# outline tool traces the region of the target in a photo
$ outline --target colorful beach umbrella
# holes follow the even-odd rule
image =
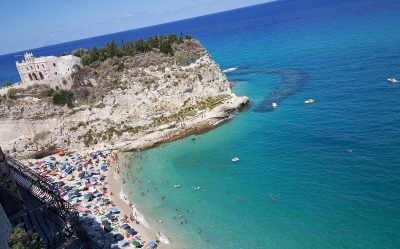
[[[132,246],[133,245],[137,248],[138,248],[142,246],[141,243],[135,240],[135,241],[132,242]]]
[[[156,243],[153,241],[149,241],[151,242],[148,242],[147,246],[151,248],[155,248],[156,247]]]

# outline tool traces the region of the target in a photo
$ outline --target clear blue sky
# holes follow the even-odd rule
[[[0,54],[4,54],[70,41],[106,34],[159,24],[179,20],[200,16],[267,2],[272,0],[82,0],[28,0],[24,1],[16,0],[5,0],[1,2],[0,15],[1,30],[0,41]]]

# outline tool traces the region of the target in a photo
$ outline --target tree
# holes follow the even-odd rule
[[[185,37],[188,41],[189,40],[192,38],[189,34],[186,34]]]
[[[63,106],[63,105],[67,104],[68,109],[73,107],[72,99],[73,101],[73,93],[69,91],[63,90],[58,90],[60,91],[56,91],[53,96],[53,102],[54,104]]]
[[[3,86],[4,87],[12,86],[13,84],[14,83],[8,81],[4,83]]]
[[[83,66],[90,65],[92,62],[92,58],[90,54],[86,54],[81,57],[81,62]]]
[[[65,56],[69,54],[67,52],[63,52],[62,51],[61,56]]]
[[[14,88],[10,88],[7,92],[7,98],[11,99],[15,97],[14,96],[19,92],[19,89]]]
[[[44,244],[41,240],[37,240],[38,236],[37,234],[32,232],[30,229],[30,231],[26,231],[20,227],[22,227],[23,223],[22,223],[13,228],[11,237],[10,238],[8,243],[11,249],[40,249],[44,248]]]
[[[88,50],[84,48],[77,48],[79,49],[75,49],[72,53],[72,55],[79,57],[82,57],[83,55],[88,53]]]

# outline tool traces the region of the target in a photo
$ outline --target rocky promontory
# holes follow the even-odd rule
[[[0,111],[0,137],[3,150],[16,157],[25,158],[44,151],[59,149],[69,152],[91,149],[113,149],[132,150],[150,147],[162,142],[179,138],[189,133],[211,128],[230,118],[231,114],[247,106],[250,100],[244,96],[237,96],[231,92],[230,84],[217,63],[213,61],[210,55],[199,42],[193,39],[188,39],[181,43],[173,43],[171,47],[174,52],[169,54],[161,53],[157,49],[133,55],[109,58],[103,61],[96,61],[83,67],[78,67],[71,77],[71,89],[62,91],[63,97],[67,96],[71,102],[67,105],[56,105],[54,99],[56,94],[60,94],[60,89],[51,89],[45,82],[39,81],[28,89],[23,87],[1,98]]]

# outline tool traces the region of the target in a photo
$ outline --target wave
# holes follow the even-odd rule
[[[142,213],[139,212],[136,208],[133,202],[132,203],[132,214],[139,223],[150,229],[151,229],[150,225],[149,224],[145,219]],[[121,188],[121,190],[119,194],[119,198],[125,202],[125,203],[129,205],[130,200],[127,198],[123,191],[123,188]]]
[[[238,68],[236,67],[232,68],[229,68],[225,70],[222,71],[222,73],[228,73],[236,70]]]

